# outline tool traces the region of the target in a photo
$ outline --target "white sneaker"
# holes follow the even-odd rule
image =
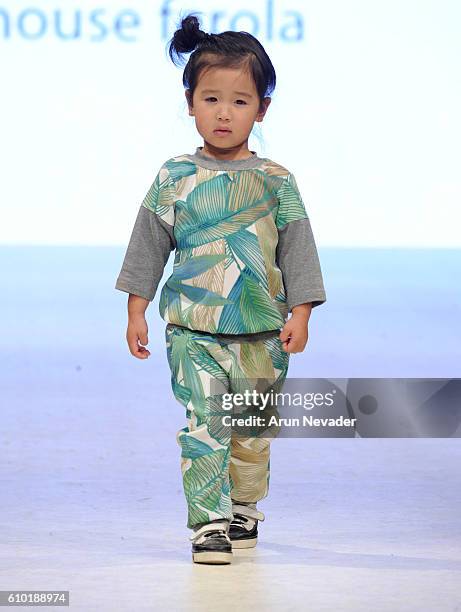
[[[214,521],[206,524],[195,530],[189,539],[192,540],[192,556],[193,562],[199,563],[220,564],[229,564],[232,560],[232,545],[228,534],[229,526],[229,519],[224,519],[221,521]]]
[[[232,502],[233,519],[230,523],[229,528],[229,537],[232,543],[232,548],[250,548],[256,546],[258,535],[258,520],[265,520],[265,515],[256,509],[256,503],[250,503],[246,504]]]

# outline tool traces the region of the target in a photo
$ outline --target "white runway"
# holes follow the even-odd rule
[[[124,344],[126,297],[112,288],[122,249],[14,249],[2,248],[2,262],[7,260],[1,308],[2,341],[0,448],[0,590],[70,590],[70,610],[90,612],[187,611],[328,611],[461,612],[461,447],[459,439],[276,439],[272,444],[270,494],[259,506],[266,516],[256,549],[235,551],[231,566],[199,566],[192,564],[175,432],[184,424],[183,407],[172,397],[161,322],[154,302],[148,312],[151,359],[135,361]],[[320,254],[327,281],[327,304],[311,315],[309,348],[291,361],[289,376],[422,376],[459,376],[459,291],[452,282],[456,261],[447,253],[444,265],[426,253],[401,256],[400,276],[386,266],[383,255],[365,257],[369,265],[351,279],[354,265],[364,261],[362,253],[340,257],[328,250]],[[354,292],[360,285],[369,287],[369,291]],[[375,273],[380,275],[379,288],[373,280]]]

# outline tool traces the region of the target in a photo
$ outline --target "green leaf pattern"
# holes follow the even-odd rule
[[[184,155],[167,160],[160,170],[143,203],[167,223],[173,226],[177,247],[172,273],[162,288],[159,303],[159,313],[166,322],[212,333],[243,334],[282,328],[288,316],[288,310],[281,272],[275,260],[279,229],[293,220],[306,218],[307,214],[294,176],[281,166],[267,159],[267,166],[229,172],[199,169]]]
[[[283,351],[278,336],[256,341],[239,341],[217,339],[215,335],[195,332],[189,329],[167,326],[165,333],[168,361],[171,371],[171,380],[173,392],[176,398],[186,409],[187,425],[177,432],[177,441],[181,449],[181,470],[188,511],[188,527],[215,519],[231,517],[231,492],[234,487],[234,481],[241,481],[243,472],[247,483],[257,491],[267,491],[269,480],[269,467],[261,467],[261,458],[256,450],[245,460],[231,457],[234,443],[230,426],[224,426],[221,416],[232,413],[222,407],[222,393],[234,393],[253,388],[254,380],[271,381],[270,385],[277,391],[281,391],[288,371],[289,354]],[[262,450],[268,444],[262,439],[257,439],[253,448]]]

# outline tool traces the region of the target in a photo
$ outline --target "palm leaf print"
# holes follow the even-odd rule
[[[216,222],[212,221],[189,228],[182,227],[180,231],[175,234],[179,247],[190,246],[196,246],[222,238],[225,238],[234,233],[252,224],[259,218],[268,214],[276,205],[271,197],[267,196],[267,200],[258,204],[251,205],[234,213],[230,214],[226,217]]]
[[[190,279],[204,273],[221,261],[226,257],[225,253],[217,254],[199,255],[184,262],[185,263],[174,267],[172,274],[166,282],[166,286],[168,286],[171,291],[183,294],[192,302],[199,303],[210,306],[218,306],[229,303],[228,299],[217,293],[209,290],[205,288],[181,283],[180,281]]]
[[[171,225],[174,225],[174,208],[175,188],[174,183],[166,170],[162,169],[157,175],[142,202],[142,205],[158,215],[165,221]]]
[[[177,282],[175,279],[170,277],[166,282],[166,285],[173,291],[183,294],[192,302],[205,304],[211,306],[220,306],[220,305],[232,303],[232,301],[206,289],[205,288],[195,287]]]
[[[225,333],[243,333],[244,325],[242,314],[239,307],[244,282],[242,276],[240,275],[231,290],[228,296],[232,303],[227,305],[222,309],[218,324],[218,328],[225,331]]]
[[[263,330],[274,329],[282,326],[284,322],[278,311],[274,311],[274,306],[268,295],[260,286],[256,276],[248,268],[244,268],[228,296],[234,303],[226,305],[222,310],[218,326],[221,329],[226,329],[226,333],[251,333]]]
[[[168,309],[168,315],[167,320],[173,323],[175,322],[180,323],[181,319],[181,309],[180,294],[176,291],[169,287],[166,282],[162,289],[159,301],[159,312],[161,317],[165,320],[166,309]]]
[[[227,236],[249,225],[262,216],[269,214],[272,209],[276,207],[277,201],[270,192],[260,189],[260,198],[254,201],[235,198],[231,201],[230,197],[229,178],[226,174],[221,174],[199,184],[188,194],[185,202],[177,202],[176,212],[178,220],[178,230],[175,234],[177,242],[179,248],[190,246],[198,246]],[[242,204],[238,210],[230,209],[230,202],[234,206],[238,204]]]
[[[235,389],[229,387],[229,380],[233,381],[238,380],[245,379],[245,375],[242,369],[235,351],[230,350],[226,347],[221,346],[219,342],[214,343],[207,343],[207,350],[215,361],[220,364],[221,367],[228,377],[226,381],[217,377],[218,382],[210,381],[210,392],[214,395],[219,394],[224,392],[224,389],[229,392],[235,392]]]
[[[175,267],[172,275],[175,281],[181,281],[185,279],[189,279],[203,274],[227,257],[225,254],[219,253],[215,254],[195,255],[183,264]]]
[[[279,292],[275,297],[274,302],[275,307],[276,307],[285,321],[288,316],[289,310],[288,305],[286,301],[286,293],[285,288],[282,281],[282,285]]]
[[[227,237],[227,243],[235,259],[236,255],[243,263],[251,269],[263,286],[267,289],[267,281],[265,263],[261,253],[258,237],[253,233],[247,230],[243,229]]]
[[[212,384],[210,382],[210,389],[206,389],[207,393],[213,392],[216,393],[221,387],[227,389],[228,385],[227,375],[216,359],[214,354],[210,354],[208,345],[210,341],[208,339],[206,343],[207,348],[201,347],[200,344],[200,338],[195,337],[195,342],[190,346],[189,353],[190,356],[199,369],[208,373],[216,382],[215,388],[211,388]],[[216,342],[217,346],[220,345]]]
[[[276,265],[276,247],[278,240],[278,236],[273,224],[273,220],[268,217],[263,217],[255,222],[259,246],[263,255],[264,261],[264,269],[267,274],[266,284],[267,284],[269,294],[273,299],[279,293],[283,282],[281,270]]]
[[[278,196],[280,203],[276,219],[276,226],[279,228],[292,221],[304,218],[307,218],[306,210],[295,179],[293,175],[289,173],[278,192]]]
[[[250,172],[233,173],[232,180],[228,186],[228,210],[235,211],[248,207],[248,202],[258,202],[263,200],[267,194],[264,173],[257,170]]]
[[[289,353],[284,352],[278,337],[268,338],[263,341],[267,348],[270,354],[272,359],[273,365],[277,373],[284,372],[288,365],[289,357]]]
[[[228,242],[228,240],[225,240],[225,250],[227,257],[225,261],[225,270],[226,270],[232,265],[233,261],[233,255],[230,249]]]
[[[248,342],[241,345],[240,350],[240,358],[243,370],[247,378],[252,379],[257,379],[262,378],[267,379],[271,379],[275,378],[274,368],[271,357],[266,347],[261,340],[258,342]]]
[[[195,187],[187,196],[184,205],[185,210],[188,211],[197,224],[205,219],[212,223],[217,221],[227,214],[229,209],[228,204],[228,185],[229,179],[225,173],[212,176],[209,180],[197,183]]]
[[[282,273],[276,258],[279,229],[291,221],[308,217],[294,175],[281,165],[265,159],[264,167],[232,171],[211,169],[191,162],[188,155],[172,158],[163,166],[144,203],[168,222],[173,221],[175,238],[177,246],[172,274],[163,287],[159,304],[160,314],[166,321],[192,329],[207,331],[212,334],[221,333],[239,334],[281,328],[289,314]]]
[[[203,416],[206,410],[206,403],[203,386],[200,376],[190,355],[191,342],[187,336],[180,334],[175,337],[171,353],[171,367],[173,372],[175,372],[178,383],[190,390],[190,401],[194,410],[198,416]]]
[[[172,341],[175,330],[167,328],[166,331],[167,358],[171,371],[171,382],[174,395],[178,401],[186,407],[186,415],[190,415],[190,411],[187,407],[189,403],[191,395],[191,390],[185,387],[178,382],[178,374],[180,365],[180,361],[178,352],[173,350],[173,345]]]
[[[182,448],[181,457],[185,458],[194,459],[208,454],[214,452],[214,449],[205,443],[197,439],[190,436],[183,436],[181,440],[181,446]]]
[[[240,303],[243,318],[246,329],[253,330],[275,329],[284,324],[278,312],[274,312],[273,304],[266,292],[262,290],[256,278],[249,269],[244,268],[241,273],[244,283]]]
[[[209,169],[200,166],[196,166],[196,172],[195,183],[196,185],[214,178],[217,176],[216,170]],[[226,180],[226,177],[223,177],[223,180]]]
[[[227,256],[225,248],[225,241],[223,239],[202,245],[193,249],[192,258],[206,254],[211,255],[222,255],[223,259],[211,268],[196,276],[192,280],[193,286],[204,287],[219,295],[223,295],[224,291],[225,263]],[[195,304],[190,317],[190,324],[191,328],[200,329],[206,329],[212,333],[216,331],[215,315],[217,306],[207,306],[200,304]]]
[[[191,319],[193,314],[194,304],[191,304],[182,311],[182,319],[183,323],[182,324],[186,326],[190,326],[191,324]]]
[[[173,393],[175,397],[180,403],[186,407],[188,406],[190,401],[191,395],[191,391],[176,381],[176,380],[172,379],[172,387]]]
[[[265,171],[268,177],[272,178],[277,179],[277,177],[284,177],[289,174],[289,170],[281,165],[271,160],[268,160],[265,165]],[[280,187],[280,182],[279,185]]]
[[[223,410],[223,401],[221,395],[216,395],[208,398],[209,413],[210,417],[207,424],[210,435],[222,445],[228,445],[232,435],[231,426],[223,424],[223,416],[229,414],[229,411]]]
[[[170,158],[165,164],[173,181],[175,182],[184,177],[194,175],[196,171],[196,166],[192,162],[184,160],[178,161],[174,161]]]
[[[190,513],[189,520],[189,524],[195,524],[199,522],[206,522],[210,521],[208,512],[216,511],[220,506],[223,496],[223,484],[227,476],[225,467],[228,463],[230,455],[230,448],[226,449],[217,450],[210,455],[196,458],[185,472],[183,476],[183,484],[186,496],[189,502]]]

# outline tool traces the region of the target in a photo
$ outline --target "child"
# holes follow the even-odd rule
[[[174,397],[186,407],[187,426],[177,432],[177,441],[181,448],[181,469],[188,510],[188,527],[192,529],[192,558],[199,563],[231,563],[233,548],[244,548],[256,545],[259,521],[265,518],[255,504],[267,496],[269,483],[269,439],[256,436],[237,437],[218,415],[221,395],[215,383],[234,394],[251,380],[275,382],[272,388],[280,389],[287,375],[289,354],[304,351],[308,337],[308,322],[312,308],[327,301],[317,252],[310,224],[294,175],[281,165],[248,149],[248,138],[255,122],[263,121],[277,77],[271,62],[260,42],[247,32],[204,33],[195,15],[186,16],[170,41],[169,58],[193,51],[184,69],[183,80],[188,107],[204,143],[192,154],[179,155],[163,162],[140,207],[115,288],[128,292],[128,326],[126,336],[130,351],[136,358],[147,359],[148,330],[144,311],[153,299],[171,251],[175,250],[173,273],[162,288],[159,303],[160,315],[166,323],[165,340]]]

